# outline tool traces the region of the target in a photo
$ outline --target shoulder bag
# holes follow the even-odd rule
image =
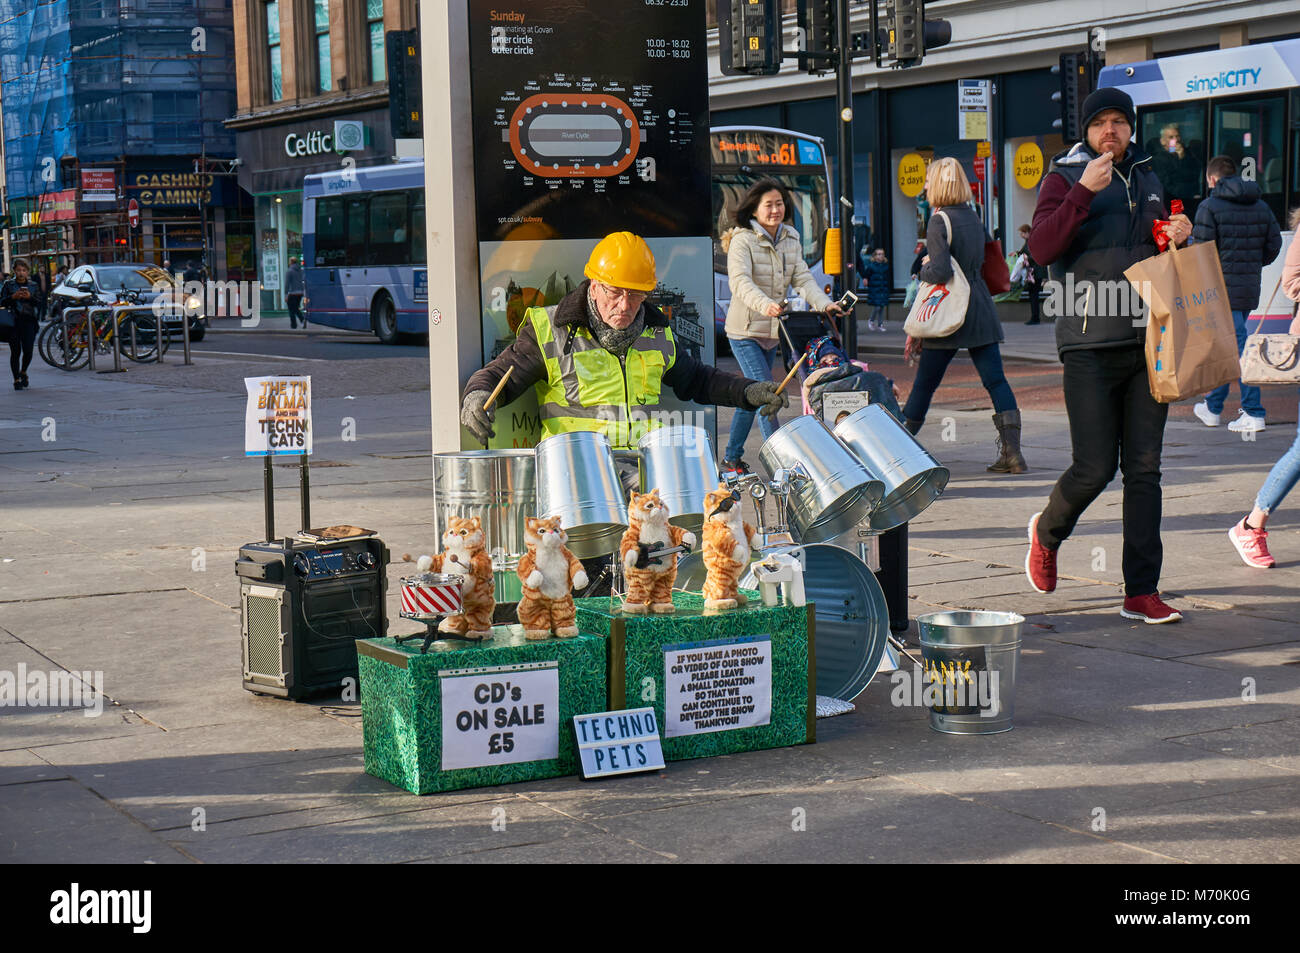
[[[1278,384],[1300,384],[1300,336],[1287,333],[1266,334],[1254,333],[1247,336],[1241,356],[1241,381],[1251,385]],[[1257,325],[1257,332],[1269,310],[1281,283],[1280,277]]]
[[[988,289],[992,295],[1004,294],[1010,291],[1012,282],[1000,240],[988,238],[985,243],[985,253],[982,268],[982,276]]]
[[[950,220],[944,211],[940,210],[934,213],[943,218],[947,232],[952,270],[952,276],[944,285],[922,281],[904,326],[907,335],[919,339],[947,337],[957,331],[964,322],[969,302],[970,290],[969,283],[956,259],[951,254],[952,229]]]

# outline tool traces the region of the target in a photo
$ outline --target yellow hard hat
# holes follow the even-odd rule
[[[624,231],[609,234],[595,246],[584,269],[584,276],[612,286],[647,292],[652,291],[656,285],[655,259],[645,241],[637,235]]]

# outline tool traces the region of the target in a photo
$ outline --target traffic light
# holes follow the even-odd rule
[[[836,0],[797,0],[797,23],[804,40],[804,51],[816,53],[834,53],[837,48],[837,41],[835,18]],[[823,65],[814,65],[811,61],[805,69],[809,72],[824,72],[828,67]]]
[[[1053,101],[1059,103],[1061,118],[1053,122],[1054,127],[1060,129],[1063,137],[1070,143],[1080,141],[1083,137],[1081,110],[1083,101],[1092,90],[1091,68],[1093,59],[1086,53],[1069,53],[1060,55],[1058,66],[1052,68],[1052,72],[1059,74],[1060,90],[1052,95]]]
[[[422,84],[420,62],[420,43],[418,29],[390,31],[386,33],[386,61],[389,91],[390,124],[393,138],[422,138]]]
[[[926,51],[945,45],[951,41],[951,23],[942,19],[926,20],[924,0],[886,0],[886,14],[885,27],[887,32],[888,52],[899,67],[908,67],[920,64]]]
[[[725,74],[769,75],[779,71],[782,51],[780,0],[718,0],[719,42],[720,69]]]

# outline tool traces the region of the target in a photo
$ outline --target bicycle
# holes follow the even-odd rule
[[[155,315],[136,312],[124,312],[119,306],[133,307],[140,303],[139,293],[124,290],[113,305],[104,305],[83,309],[66,309],[81,312],[80,317],[69,322],[66,311],[58,320],[49,322],[37,335],[38,352],[48,365],[67,371],[76,370],[89,363],[88,337],[92,334],[97,354],[111,355],[114,335],[118,335],[121,354],[138,363],[146,363],[156,360],[159,340]],[[162,354],[166,353],[170,343],[164,330],[161,340]],[[88,316],[96,311],[101,311],[92,318]]]

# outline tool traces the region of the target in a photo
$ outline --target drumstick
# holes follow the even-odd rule
[[[776,394],[781,394],[805,360],[802,356],[795,364],[777,389]]]
[[[515,367],[511,364],[495,388],[488,397],[484,405],[485,410],[491,407],[509,379]]]

